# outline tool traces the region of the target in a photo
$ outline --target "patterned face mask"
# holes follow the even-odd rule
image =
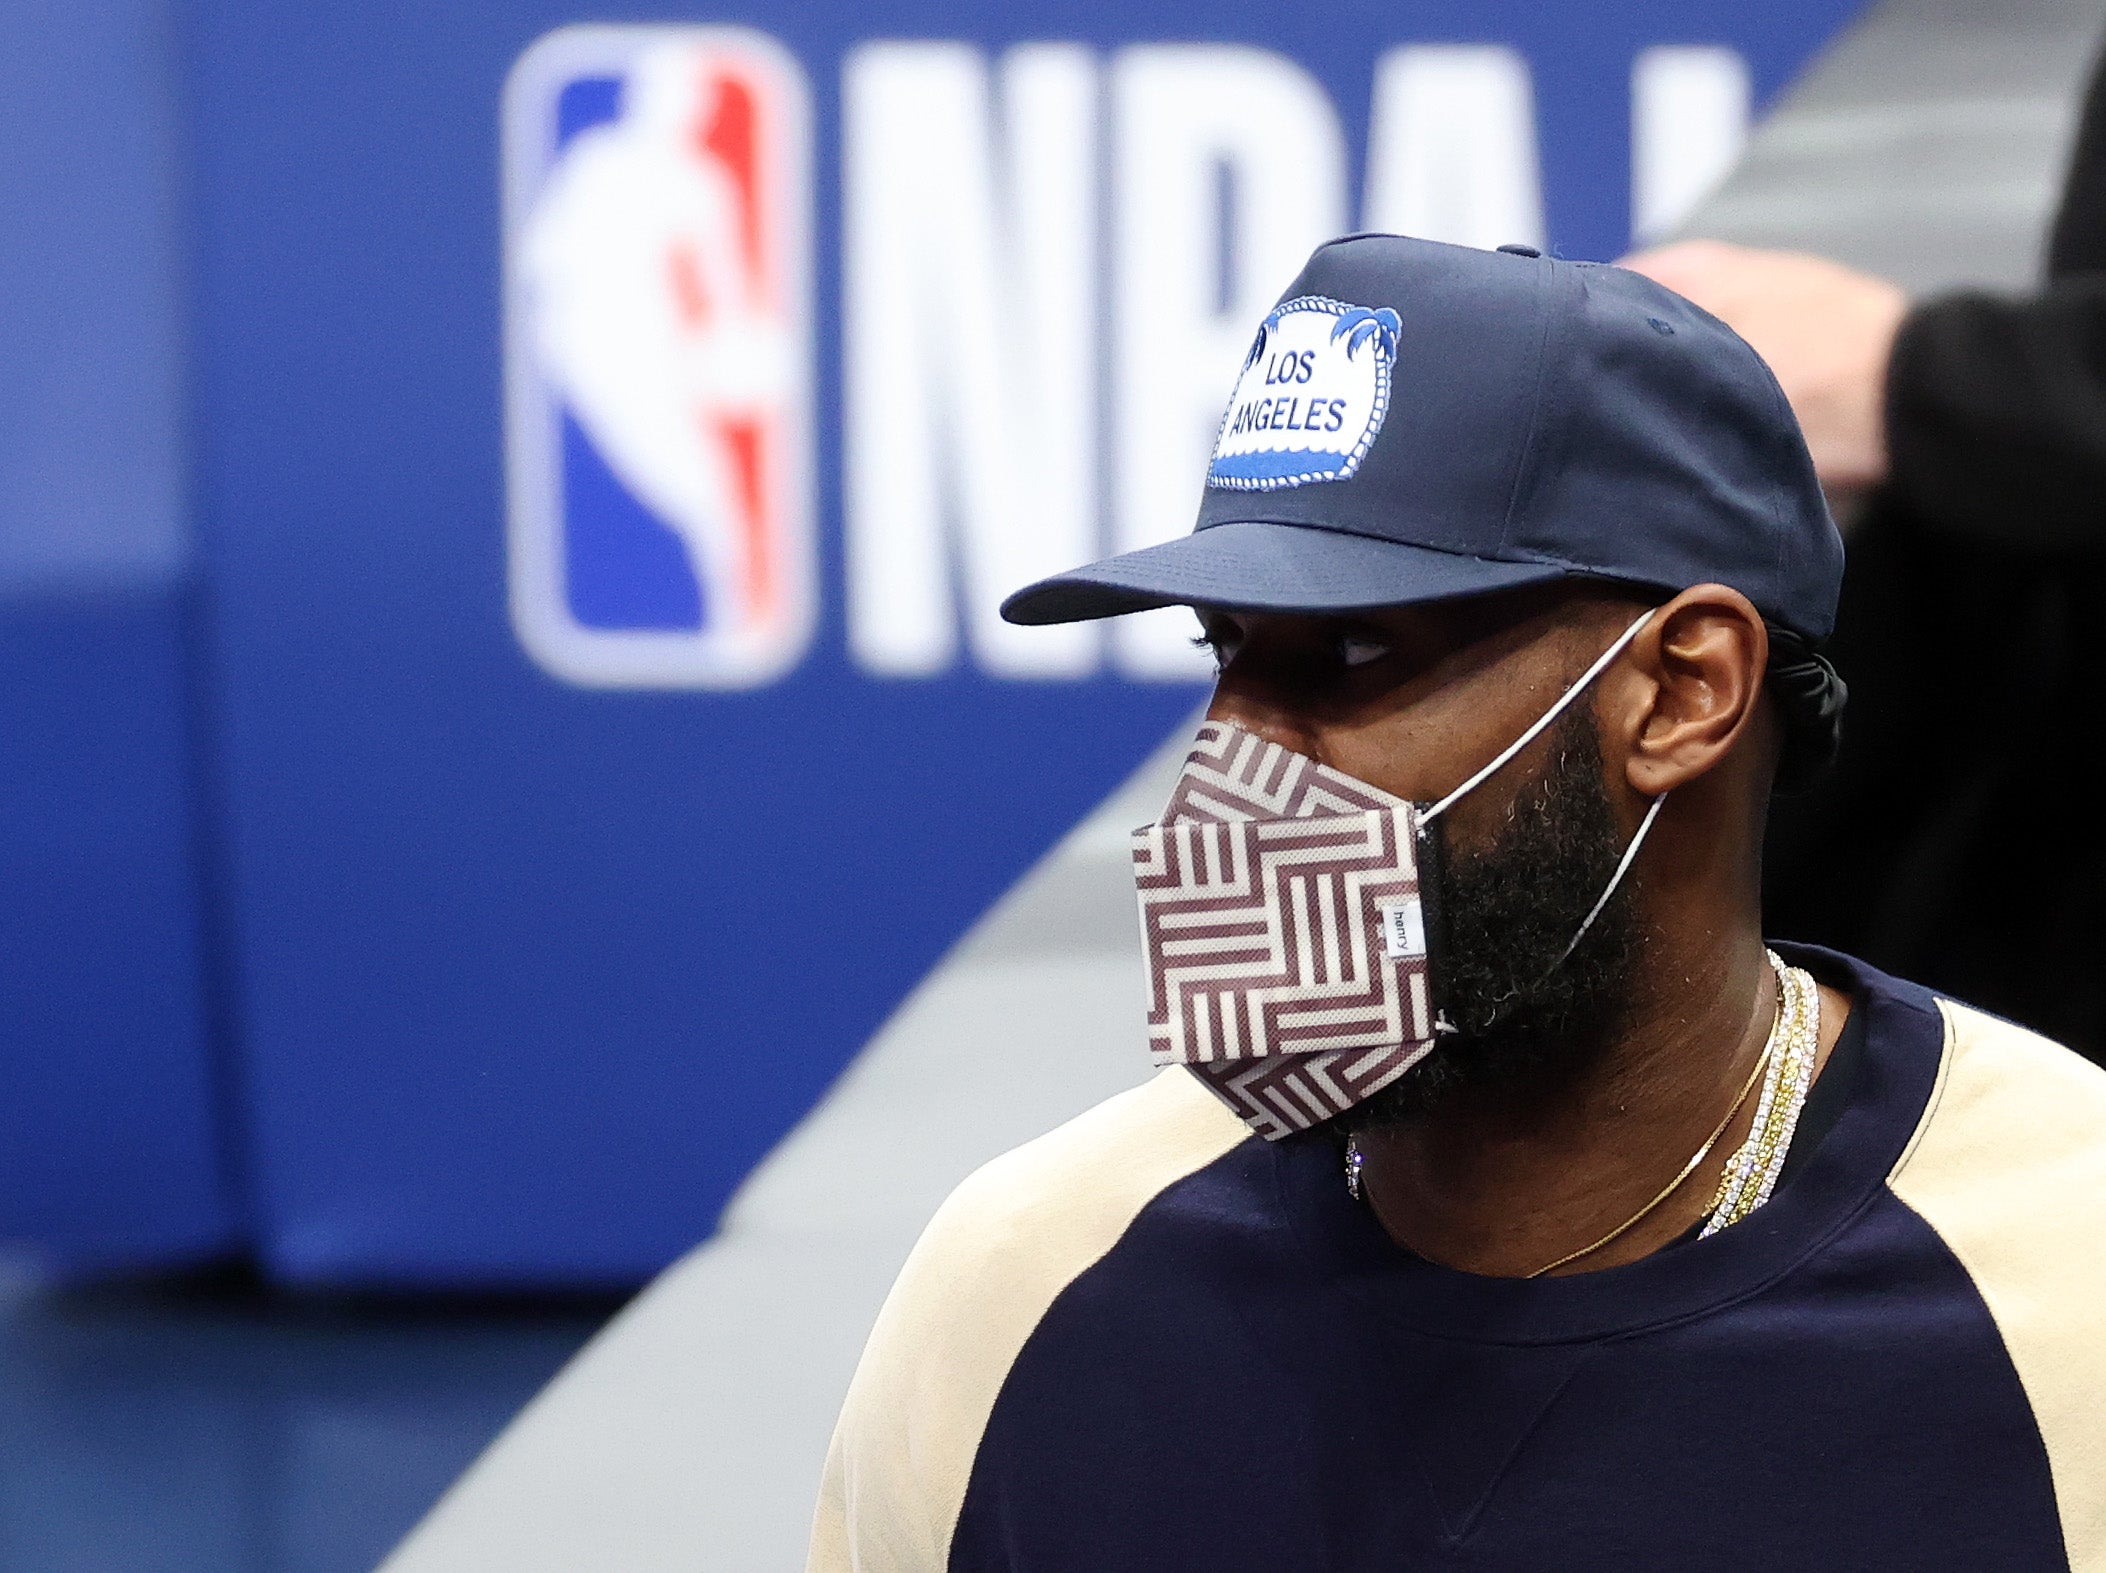
[[[1438,803],[1415,805],[1225,722],[1204,724],[1160,821],[1133,832],[1133,856],[1148,973],[1150,1053],[1158,1064],[1185,1064],[1259,1134],[1275,1140],[1330,1119],[1398,1080],[1433,1049],[1447,1026],[1439,1011],[1439,820],[1446,810],[1502,767],[1556,719],[1634,638],[1651,614],[1634,622],[1543,716],[1479,772]],[[1655,798],[1608,884],[1566,948],[1568,957],[1624,879],[1664,800]]]

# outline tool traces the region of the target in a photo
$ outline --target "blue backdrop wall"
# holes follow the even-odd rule
[[[580,148],[648,158],[586,134],[647,119],[647,38],[586,34],[504,86],[537,38],[602,13],[519,0],[402,9],[313,0],[194,0],[172,52],[182,69],[190,490],[209,614],[195,709],[178,712],[181,644],[170,612],[153,679],[116,684],[160,708],[136,733],[169,807],[160,865],[221,902],[239,1197],[269,1269],[292,1282],[511,1284],[633,1280],[707,1234],[732,1190],[982,909],[1192,709],[1200,679],[1161,648],[1006,646],[973,622],[985,589],[1035,550],[968,524],[988,475],[972,468],[967,373],[888,376],[873,347],[967,342],[968,305],[885,296],[886,265],[943,266],[977,231],[914,251],[870,204],[929,200],[910,177],[843,164],[843,141],[928,132],[882,122],[879,71],[843,106],[871,39],[957,42],[936,80],[998,83],[988,146],[1026,122],[1026,88],[1000,64],[1011,45],[1061,41],[1093,150],[1067,163],[1089,182],[1086,408],[1060,441],[1102,459],[1073,513],[1091,549],[1130,534],[1140,501],[1134,336],[1191,306],[1136,267],[1119,182],[1134,182],[1139,67],[1227,60],[1147,47],[1196,40],[1261,49],[1250,117],[1294,109],[1294,126],[1222,124],[1212,274],[1224,322],[1286,280],[1237,275],[1305,246],[1312,213],[1341,228],[1409,206],[1411,181],[1370,167],[1384,65],[1408,44],[1485,45],[1442,79],[1493,118],[1520,83],[1526,145],[1495,209],[1568,255],[1613,257],[1631,238],[1634,64],[1654,45],[1723,46],[1758,107],[1847,16],[1848,0],[1629,0],[1554,8],[1524,0],[1305,7],[1018,0],[997,18],[960,4],[782,4],[661,19],[743,25],[746,35],[681,36],[719,65],[692,233],[746,247],[757,366],[712,432],[709,465],[651,469],[647,411],[618,416],[561,347],[562,290],[614,254],[540,220]],[[193,901],[167,901],[164,932],[133,939],[186,1046],[112,1027],[190,1086],[190,1127],[207,1134]],[[898,490],[888,393],[927,390],[937,589],[900,569]],[[645,517],[683,479],[743,491],[745,569],[712,579],[708,543]],[[1268,208],[1263,158],[1290,141],[1341,151],[1332,207]],[[183,803],[210,785],[212,880],[184,868]],[[1160,529],[1183,529],[1199,472],[1174,470]],[[1042,416],[1063,360],[1050,350],[1024,382]],[[41,1004],[22,1018],[61,1054],[77,1054]],[[182,775],[183,725],[200,729],[204,776]],[[1005,450],[1014,459],[1053,442],[1048,416]],[[685,308],[723,322],[723,295],[702,288]],[[628,568],[589,557],[627,530]],[[70,705],[82,674],[36,679]],[[650,374],[705,376],[708,338],[695,359]],[[200,1200],[192,1237],[230,1227]]]
[[[0,1240],[31,1241],[61,1266],[91,1268],[212,1255],[236,1240],[219,1085],[206,1029],[194,717],[187,708],[194,591],[185,523],[182,407],[183,249],[174,43],[158,0],[8,0],[0,59],[0,1089]]]

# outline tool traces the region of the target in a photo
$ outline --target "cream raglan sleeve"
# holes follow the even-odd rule
[[[1888,1180],[1892,1191],[1933,1228],[1969,1274],[1994,1320],[2029,1402],[2047,1454],[2071,1573],[2106,1573],[2106,1273],[2106,1072],[2043,1038],[1975,1010],[1941,1001],[1947,1028],[1941,1080],[1913,1141]]]
[[[815,1516],[806,1573],[941,1573],[983,1431],[1012,1363],[1057,1295],[1113,1246],[1147,1204],[1168,1186],[1214,1161],[1249,1136],[1247,1129],[1189,1074],[1174,1068],[987,1165],[966,1180],[938,1211],[900,1273],[868,1340],[831,1441]]]

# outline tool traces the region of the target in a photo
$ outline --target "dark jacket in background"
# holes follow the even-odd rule
[[[2106,73],[2094,79],[2049,250],[2048,283],[2038,295],[2015,301],[1964,293],[1929,302],[1910,314],[1896,343],[1887,393],[1892,476],[1853,534],[1832,657],[1851,687],[1842,754],[1832,778],[1806,798],[1779,798],[1772,819],[1767,880],[1770,931],[1834,946],[2045,1032],[2098,1059],[2106,1057],[2106,484]]]

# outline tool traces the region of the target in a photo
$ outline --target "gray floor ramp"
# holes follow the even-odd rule
[[[735,1196],[718,1235],[671,1268],[576,1358],[470,1470],[384,1567],[388,1573],[525,1573],[619,1569],[626,1573],[780,1573],[800,1566],[816,1483],[835,1415],[875,1311],[921,1227],[949,1190],[981,1163],[1146,1078],[1141,974],[1127,832],[1157,815],[1190,739],[1184,729],[1055,849],[967,935],[914,993],[820,1104]]]

